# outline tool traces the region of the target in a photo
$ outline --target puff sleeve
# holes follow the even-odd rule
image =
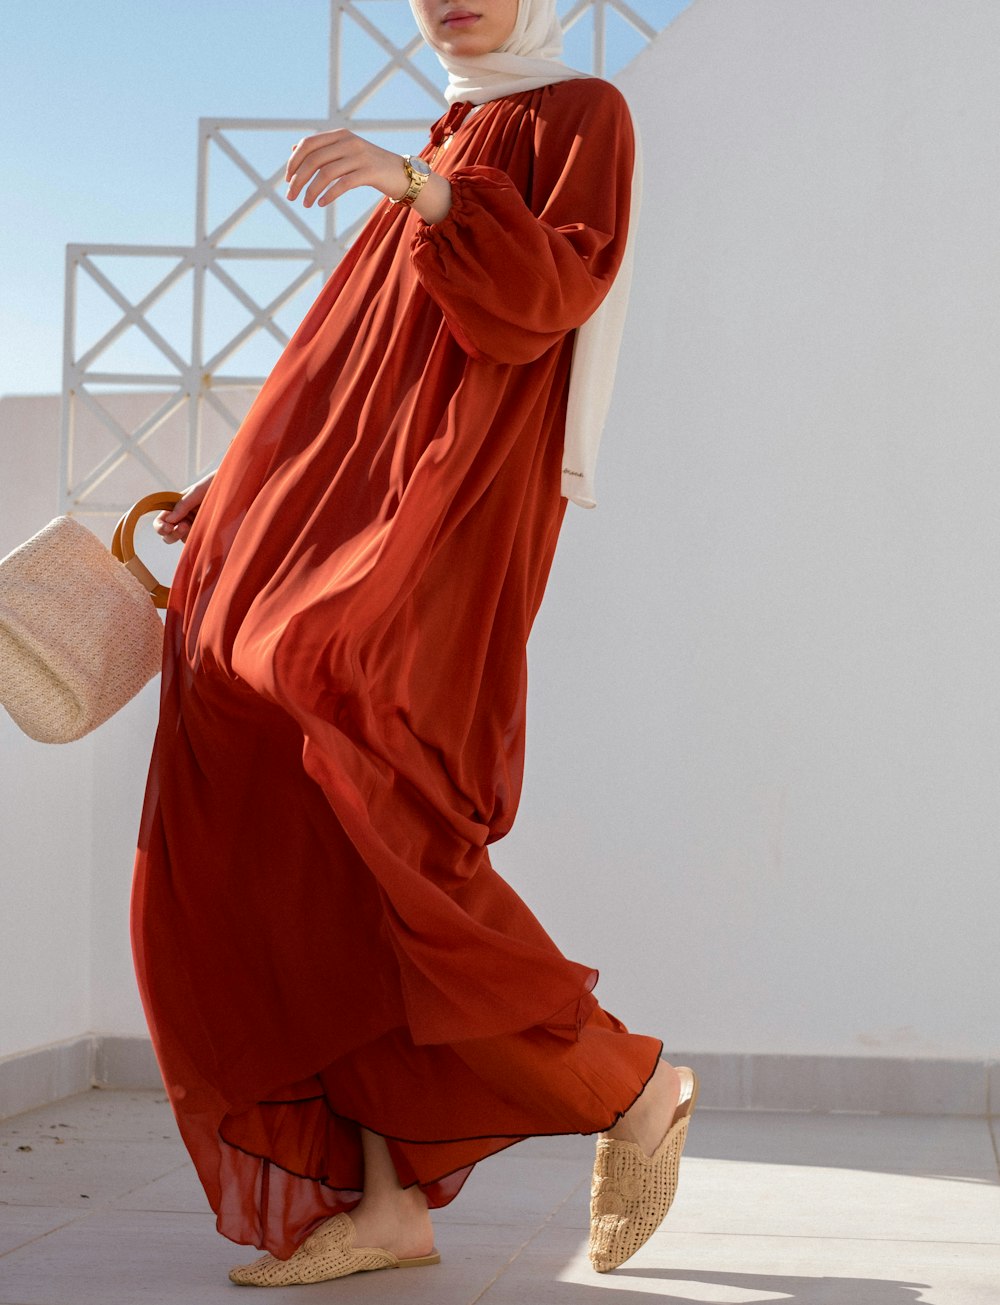
[[[613,281],[623,255],[628,228],[634,148],[631,120],[625,101],[615,87],[598,79],[586,79],[569,116],[559,113],[560,97],[552,95],[535,118],[530,193],[523,196],[505,172],[485,166],[459,167],[450,176],[454,197],[450,214],[436,225],[421,223],[413,239],[412,261],[421,283],[440,308],[455,339],[471,357],[501,363],[525,364],[538,358],[595,312]]]

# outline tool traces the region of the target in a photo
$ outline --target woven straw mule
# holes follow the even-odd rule
[[[347,1214],[338,1214],[324,1223],[285,1261],[267,1254],[250,1264],[233,1268],[229,1274],[230,1280],[239,1285],[274,1287],[315,1283],[366,1271],[434,1265],[440,1263],[440,1255],[436,1250],[427,1256],[401,1259],[381,1248],[359,1248],[354,1245],[355,1229]]]
[[[668,1213],[677,1189],[679,1163],[699,1088],[698,1076],[688,1067],[678,1066],[677,1071],[681,1081],[680,1098],[670,1127],[654,1154],[648,1157],[637,1144],[605,1137],[598,1139],[592,1185],[589,1259],[596,1272],[607,1272],[627,1261],[654,1233]]]

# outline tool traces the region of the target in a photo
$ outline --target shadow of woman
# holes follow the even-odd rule
[[[604,1276],[602,1286],[590,1288],[578,1282],[564,1283],[566,1304],[578,1305],[586,1291],[600,1292],[600,1305],[613,1305],[614,1301],[635,1303],[638,1295],[653,1296],[672,1305],[745,1305],[754,1305],[772,1300],[787,1305],[908,1305],[923,1300],[928,1284],[856,1277],[765,1274],[662,1268],[630,1269],[624,1266]],[[685,1284],[717,1285],[719,1293],[701,1291],[694,1295],[685,1294]],[[555,1302],[561,1298],[554,1292],[545,1299]],[[609,1287],[616,1280],[621,1282],[620,1287]],[[728,1293],[742,1293],[736,1298]]]

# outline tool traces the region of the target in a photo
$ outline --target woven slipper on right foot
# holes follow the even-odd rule
[[[679,1163],[699,1089],[697,1074],[687,1066],[677,1066],[681,1082],[680,1098],[670,1127],[653,1156],[647,1156],[636,1143],[602,1137],[597,1141],[592,1187],[589,1257],[595,1271],[607,1272],[625,1262],[651,1237],[668,1213],[677,1189]]]
[[[274,1287],[322,1282],[360,1272],[391,1268],[419,1267],[438,1264],[441,1257],[436,1250],[427,1256],[401,1259],[381,1248],[359,1248],[354,1245],[355,1229],[348,1215],[339,1214],[323,1223],[286,1261],[267,1254],[250,1264],[236,1267],[229,1272],[230,1280],[239,1285]]]

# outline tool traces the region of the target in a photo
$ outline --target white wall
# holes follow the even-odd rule
[[[93,735],[93,805],[100,818],[95,818],[92,840],[91,1027],[98,1032],[122,1035],[145,1034],[147,1029],[136,989],[129,940],[129,901],[134,854],[147,771],[156,723],[160,677],[156,678],[119,714]]]
[[[91,1031],[141,1035],[146,1029],[135,989],[128,938],[128,905],[131,871],[144,781],[156,718],[157,680],[100,731],[67,746],[43,746],[21,735],[5,713],[0,713],[0,1041],[0,1057]],[[0,399],[0,557],[43,526],[58,512],[60,403],[57,396]],[[86,521],[106,541],[110,538],[111,518]]]
[[[21,735],[5,713],[0,712],[0,1057],[74,1036],[90,1028],[91,837],[96,814],[91,801],[93,739],[85,739],[65,748],[45,748]],[[58,400],[47,398],[7,398],[0,401],[0,557],[56,515],[58,476]]]
[[[991,0],[697,0],[622,78],[644,129],[647,180],[638,278],[614,418],[603,449],[597,511],[572,509],[533,644],[528,777],[518,826],[494,858],[569,953],[601,967],[603,1002],[628,1022],[686,1050],[984,1057],[998,1052],[1000,962],[992,933],[1000,910],[998,619],[993,570],[1000,540],[996,502],[1000,262],[994,230],[1000,115],[994,80],[1000,8]],[[156,701],[153,687],[104,731],[64,750],[27,743],[0,719],[2,877],[17,910],[3,913],[2,1052],[91,1028],[120,1034],[141,1031],[125,930],[131,854]],[[0,405],[0,540],[10,546],[53,515],[47,500],[31,522],[25,500],[55,484],[54,415],[45,447],[15,438],[23,401]]]
[[[572,513],[535,642],[529,786],[519,828],[499,858],[572,954],[602,965],[605,1004],[681,1049],[982,1056],[1000,1047],[1000,884],[997,558],[1000,554],[997,181],[1000,158],[1000,7],[992,0],[698,0],[622,78],[644,131],[647,181],[638,276],[615,413],[603,450],[596,513]]]

